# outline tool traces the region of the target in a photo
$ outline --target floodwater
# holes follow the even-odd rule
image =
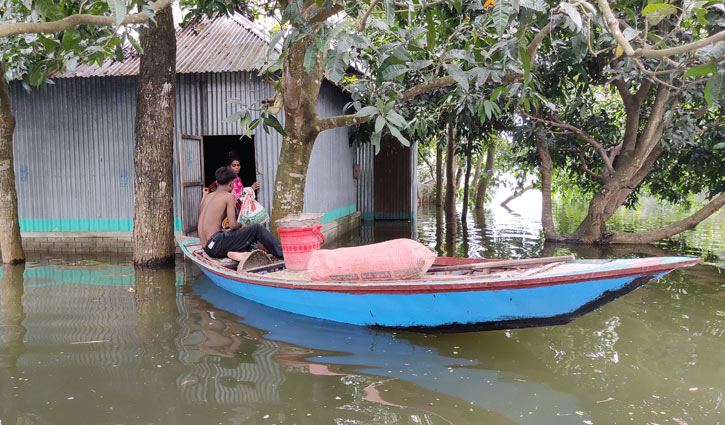
[[[190,264],[180,261],[174,271],[134,271],[127,259],[32,258],[25,266],[3,267],[0,298],[0,424],[543,424],[634,424],[717,425],[725,422],[725,212],[709,220],[701,230],[655,247],[636,247],[621,251],[543,244],[536,199],[512,201],[510,211],[497,207],[480,217],[470,213],[468,221],[437,225],[435,210],[422,209],[413,228],[404,223],[379,223],[344,244],[413,236],[442,253],[503,258],[575,253],[578,257],[602,257],[683,254],[706,258],[706,264],[674,272],[563,326],[450,334],[421,334],[350,326],[293,315],[250,302],[219,289]],[[642,208],[641,212],[624,214],[615,221],[620,228],[643,229],[682,216],[681,212]],[[572,225],[582,208],[570,206],[557,209],[557,223],[563,230]]]

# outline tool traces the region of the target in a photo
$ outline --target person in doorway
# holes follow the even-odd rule
[[[201,202],[198,223],[198,231],[200,240],[205,251],[210,257],[219,258],[227,256],[234,258],[236,252],[247,251],[252,243],[259,242],[271,254],[280,259],[283,257],[281,244],[266,228],[259,224],[243,226],[237,221],[235,214],[235,199],[231,192],[233,188],[233,182],[236,175],[230,167],[223,166],[216,170],[215,175],[217,182],[217,189],[213,192],[207,194],[203,197]],[[223,229],[222,224],[226,218],[229,223],[229,229]]]
[[[244,187],[239,173],[241,169],[241,163],[239,158],[231,152],[229,152],[228,167],[234,172],[236,177],[233,182],[233,187],[232,194],[237,201],[244,196]],[[255,191],[259,189],[259,183],[255,181],[250,187]]]

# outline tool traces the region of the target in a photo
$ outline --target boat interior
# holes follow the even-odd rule
[[[490,278],[527,277],[548,272],[576,258],[572,255],[563,256],[506,260],[444,257],[438,257],[426,273],[420,280],[447,280],[459,278],[464,279],[483,276]],[[210,257],[203,249],[200,243],[185,245],[190,254],[195,256],[203,261],[219,267],[243,273],[254,273],[277,279],[288,279],[298,281],[312,281],[307,271],[291,271],[286,269],[284,262],[277,261],[274,257],[259,249],[255,249],[247,253],[236,253],[234,259],[229,257],[217,258]]]

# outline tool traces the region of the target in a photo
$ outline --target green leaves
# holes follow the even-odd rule
[[[395,102],[391,101],[386,103],[378,99],[375,106],[369,105],[362,108],[355,113],[355,117],[370,117],[375,116],[374,132],[370,135],[370,140],[375,148],[376,155],[380,149],[380,142],[386,127],[389,132],[405,146],[410,146],[410,142],[402,133],[407,128],[408,124],[407,120],[394,110]]]
[[[461,69],[456,63],[452,63],[450,64],[446,64],[445,67],[448,73],[459,85],[466,93],[469,89],[469,83],[467,74],[463,71]]]
[[[358,110],[355,114],[355,116],[360,118],[365,117],[367,117],[378,113],[378,109],[376,107],[372,106],[366,106]]]
[[[582,18],[579,12],[575,6],[570,3],[566,2],[561,2],[560,6],[562,10],[567,16],[575,27],[576,31],[581,31],[583,23],[582,22]]]
[[[127,12],[127,6],[124,0],[108,0],[108,5],[114,17],[115,25],[120,26],[126,16]]]
[[[715,74],[712,78],[707,81],[705,88],[705,98],[708,105],[712,105],[714,102],[718,102],[722,99],[725,99],[725,70],[721,70]]]
[[[409,70],[406,66],[398,64],[392,64],[381,70],[382,72],[382,78],[387,81],[392,80],[404,74]]]
[[[81,36],[78,30],[73,28],[65,31],[63,34],[61,43],[63,48],[69,51],[79,50],[80,46]]]
[[[704,65],[688,69],[685,74],[683,78],[702,76],[717,72],[717,66],[714,62],[710,64]]]
[[[669,4],[661,3],[657,3],[653,4],[650,4],[645,7],[642,12],[642,16],[646,17],[651,25],[656,25],[663,19],[673,14],[677,13],[677,8]]]
[[[545,12],[549,9],[547,3],[543,0],[520,0],[520,6],[529,9],[539,12]]]
[[[494,26],[498,35],[502,35],[508,27],[509,22],[509,18],[511,14],[511,6],[508,2],[504,0],[496,3],[491,12],[492,17]]]
[[[286,136],[286,132],[281,124],[273,114],[266,110],[263,110],[258,118],[252,120],[252,113],[248,106],[244,104],[244,102],[238,99],[229,99],[229,103],[241,105],[240,109],[223,120],[228,123],[238,123],[241,127],[243,137],[252,137],[252,132],[259,124],[261,121],[264,131],[268,133],[270,127],[283,136]]]

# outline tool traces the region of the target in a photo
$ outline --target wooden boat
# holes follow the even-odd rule
[[[438,257],[426,275],[417,280],[397,281],[363,281],[325,282],[311,281],[305,272],[285,272],[283,262],[238,272],[235,265],[207,257],[196,238],[179,238],[178,242],[184,255],[198,266],[217,285],[231,293],[268,306],[302,315],[357,325],[421,329],[433,328],[437,331],[497,329],[558,324],[566,323],[636,288],[677,268],[696,265],[701,259],[685,257],[660,257],[605,260],[575,260],[573,256],[507,260]]]

